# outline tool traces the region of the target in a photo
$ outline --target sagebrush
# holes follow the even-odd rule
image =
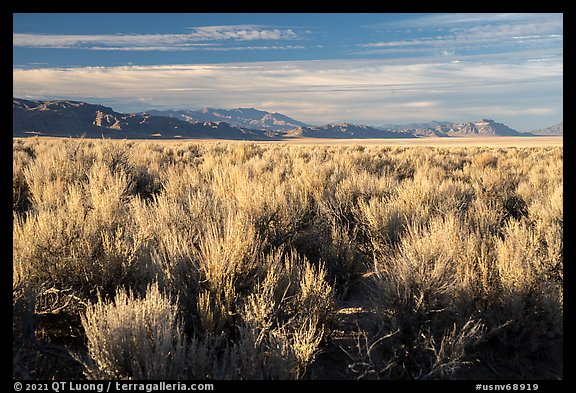
[[[358,333],[355,348],[345,348],[348,361],[340,366],[343,378],[416,379],[475,378],[563,378],[563,147],[517,148],[463,147],[305,146],[232,142],[208,143],[56,139],[13,139],[13,374],[19,378],[234,379],[287,379],[320,378],[327,365],[321,355],[330,347],[339,304],[352,296],[360,296],[374,320]],[[357,280],[365,280],[363,293],[348,294],[348,287]],[[40,359],[53,365],[39,367]],[[68,373],[56,370],[64,364]]]

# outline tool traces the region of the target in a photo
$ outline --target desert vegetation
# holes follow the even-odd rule
[[[28,379],[78,378],[109,379],[549,379],[563,378],[563,147],[463,147],[305,146],[225,142],[214,143],[30,138],[13,140],[13,376]]]

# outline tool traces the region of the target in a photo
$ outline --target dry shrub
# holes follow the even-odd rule
[[[226,348],[221,363],[216,366],[216,379],[252,380],[275,379],[296,379],[298,375],[298,364],[284,335],[280,337],[275,333],[264,337],[252,328],[242,326],[239,331],[239,338],[237,342]]]
[[[19,213],[23,213],[31,207],[30,196],[30,191],[24,175],[24,170],[33,160],[35,156],[32,148],[28,147],[22,147],[15,144],[13,151],[13,164],[12,168],[13,176],[12,180],[13,188],[12,200],[13,206],[13,211]]]
[[[30,377],[55,378],[54,370],[39,366],[42,355],[27,363],[21,350],[59,336],[81,329],[80,315],[84,315],[84,303],[93,303],[83,321],[102,334],[91,336],[93,356],[109,359],[96,348],[112,345],[104,332],[117,322],[98,325],[94,315],[106,315],[102,320],[131,316],[128,303],[152,315],[162,315],[169,323],[159,327],[136,316],[139,332],[172,335],[172,341],[158,337],[163,348],[147,343],[148,358],[133,363],[128,331],[117,328],[114,360],[124,368],[88,362],[87,374],[120,377],[178,375],[174,378],[275,379],[308,378],[317,353],[330,344],[336,293],[345,303],[350,295],[373,299],[372,314],[379,323],[360,332],[352,366],[358,377],[406,379],[479,377],[524,377],[562,377],[563,297],[563,187],[562,148],[499,149],[356,146],[292,146],[237,143],[213,143],[34,139],[13,141],[13,282],[26,284],[28,291],[17,285],[13,295],[15,328],[18,345],[15,362]],[[348,294],[347,286],[373,270],[372,291],[363,293],[365,286]],[[39,326],[28,321],[53,312],[69,330],[46,324]],[[170,362],[158,360],[166,348],[172,348]]]
[[[70,186],[65,194],[60,196],[64,202],[59,210],[51,209],[28,213],[25,218],[19,217],[14,221],[14,273],[32,281],[36,286],[55,287],[61,289],[72,289],[82,296],[91,296],[96,288],[112,291],[126,276],[132,265],[136,262],[140,248],[139,238],[130,225],[127,218],[123,220],[123,214],[111,214],[122,208],[120,201],[106,198],[97,201],[102,205],[91,206],[82,190],[78,187]],[[108,221],[101,219],[107,217]]]
[[[504,228],[504,238],[495,238],[495,268],[499,277],[490,290],[490,296],[487,307],[483,312],[486,323],[495,333],[490,335],[483,348],[490,353],[486,361],[501,375],[515,375],[520,378],[561,378],[563,358],[563,305],[562,274],[558,268],[562,258],[550,260],[548,250],[538,238],[537,234],[532,227],[523,220],[509,222]]]
[[[88,306],[82,320],[88,343],[88,353],[89,359],[86,363],[86,377],[94,379],[179,379],[186,375],[187,354],[181,323],[177,315],[177,307],[170,298],[160,292],[157,285],[150,285],[142,299],[130,291],[119,289],[111,303],[100,299],[94,304]]]
[[[227,215],[222,222],[216,221],[208,222],[200,242],[197,258],[204,291],[198,299],[198,311],[204,330],[216,334],[226,330],[233,329],[236,312],[238,293],[251,288],[258,271],[257,261],[260,244],[253,226],[243,220],[241,216]]]
[[[498,163],[498,157],[493,154],[494,153],[489,152],[485,152],[479,154],[475,156],[474,161],[474,165],[476,165],[481,168],[489,167],[496,168],[496,167]]]
[[[473,271],[468,255],[475,244],[460,241],[463,230],[456,215],[435,218],[426,226],[411,226],[394,255],[381,255],[376,262],[376,273],[372,285],[372,295],[378,321],[366,339],[368,344],[359,350],[361,363],[366,363],[365,367],[359,369],[363,376],[368,374],[381,378],[406,379],[450,378],[454,373],[472,361],[467,351],[478,339],[484,325],[480,320],[462,319],[460,306],[470,300],[469,286],[473,278],[469,276]],[[355,366],[358,370],[359,359],[355,360]]]
[[[248,296],[240,313],[244,325],[255,333],[258,340],[266,345],[272,353],[279,351],[278,354],[286,363],[283,368],[290,370],[290,378],[300,378],[305,372],[306,368],[313,360],[324,337],[333,307],[333,290],[326,280],[327,272],[322,266],[314,267],[308,260],[299,257],[293,251],[284,256],[279,252],[268,257],[264,263],[268,268],[267,274],[253,293]]]

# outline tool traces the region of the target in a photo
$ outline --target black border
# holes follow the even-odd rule
[[[131,13],[136,12],[149,13],[153,12],[252,13],[276,12],[283,13],[309,13],[418,12],[552,12],[562,13],[569,22],[571,14],[567,1],[525,2],[519,7],[517,2],[501,3],[481,1],[477,2],[430,2],[399,1],[389,2],[373,0],[369,1],[340,2],[332,1],[292,1],[263,3],[239,1],[217,2],[209,2],[205,1],[162,3],[153,2],[113,3],[66,1],[23,2],[4,4],[9,10],[3,14],[3,27],[7,30],[13,26],[12,14],[35,12],[45,13],[62,12],[119,12]],[[358,381],[342,380],[294,381],[204,381],[215,385],[215,392],[234,391],[240,389],[270,391],[279,386],[291,389],[339,389],[363,391],[367,390],[374,391],[390,389],[394,392],[406,389],[421,391],[432,389],[441,389],[441,391],[468,392],[476,391],[476,385],[539,384],[538,392],[556,392],[565,391],[574,381],[574,375],[565,371],[563,381],[541,380],[525,380],[429,381]],[[573,326],[574,296],[571,288],[574,283],[572,249],[570,241],[564,241],[564,259],[569,261],[564,266],[568,284],[564,286],[564,302],[567,316],[564,321],[565,329],[570,332]],[[575,172],[571,168],[574,164],[570,155],[564,158],[564,198],[571,199],[570,175]],[[568,225],[564,225],[564,237],[569,240],[571,235],[571,220],[574,210],[572,204],[564,202],[564,215],[568,217]],[[10,274],[4,274],[5,302],[10,305],[9,285],[12,280]],[[11,167],[12,143],[6,140],[5,168]],[[564,147],[570,149],[573,145],[572,140],[576,131],[569,129],[564,140]],[[2,212],[5,223],[11,222],[12,216],[6,201]],[[13,59],[13,52],[8,50],[11,33],[7,31],[3,36],[3,41],[6,47],[3,53],[10,53]],[[6,66],[6,74],[2,79],[6,84],[12,79]],[[2,384],[14,392],[14,380]],[[7,179],[3,195],[11,196]],[[570,81],[573,68],[569,66],[566,75]],[[12,251],[12,234],[9,234],[10,246],[3,249]],[[33,381],[51,385],[53,381]],[[9,108],[7,96],[3,110]],[[567,64],[572,65],[569,50]],[[567,31],[572,30],[570,23],[566,23]],[[564,336],[572,342],[570,333]],[[565,343],[565,348],[574,346]],[[2,351],[6,356],[10,352]],[[7,332],[5,338],[12,334]],[[575,86],[572,82],[567,86]],[[6,254],[6,259],[12,257]]]

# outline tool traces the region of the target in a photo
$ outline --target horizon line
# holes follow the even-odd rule
[[[13,100],[52,102],[64,101],[92,105],[98,105],[106,107],[120,114],[126,115],[135,114],[143,114],[152,111],[163,111],[184,112],[182,111],[197,112],[207,109],[231,111],[236,110],[254,110],[267,113],[272,115],[276,114],[284,116],[296,121],[302,123],[306,126],[316,127],[328,125],[339,125],[348,124],[356,126],[378,127],[393,126],[414,126],[423,125],[431,123],[442,123],[459,124],[476,123],[484,121],[492,121],[496,123],[502,124],[518,132],[528,132],[554,126],[563,123],[563,118],[547,127],[534,128],[530,130],[521,131],[508,126],[504,123],[497,121],[493,116],[478,116],[479,120],[456,121],[450,120],[423,120],[425,121],[414,120],[402,122],[387,122],[384,120],[380,120],[381,124],[377,124],[369,122],[344,120],[331,121],[320,123],[311,123],[302,121],[278,111],[273,112],[252,107],[217,108],[209,106],[204,106],[197,109],[173,109],[175,108],[162,109],[150,108],[146,110],[134,111],[119,111],[109,104],[97,103],[74,99],[60,98],[50,99],[52,98],[22,98],[13,96]],[[152,116],[163,117],[159,115],[150,115]],[[225,120],[220,122],[228,123]]]

